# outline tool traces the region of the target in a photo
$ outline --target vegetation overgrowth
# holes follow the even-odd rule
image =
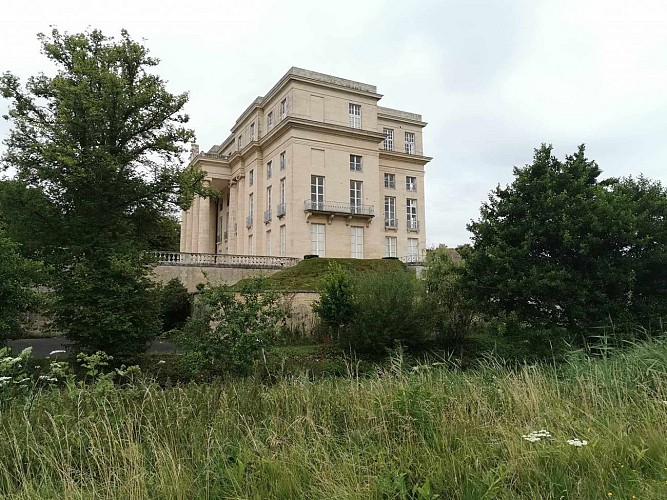
[[[353,364],[349,366],[350,377],[312,381],[306,376],[283,380],[267,387],[251,377],[228,383],[192,384],[164,389],[145,379],[129,379],[121,385],[68,383],[60,388],[36,390],[24,399],[14,399],[3,406],[0,421],[0,495],[4,498],[429,498],[477,499],[482,498],[630,498],[655,499],[667,497],[667,342],[655,341],[594,360],[575,355],[565,364],[508,368],[490,360],[475,370],[463,372],[445,362],[407,367],[396,354],[388,368],[368,377],[355,377]]]

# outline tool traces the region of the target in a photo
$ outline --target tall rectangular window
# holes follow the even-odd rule
[[[390,189],[395,189],[395,174],[388,173],[384,173],[384,184],[385,188]]]
[[[361,213],[362,197],[362,181],[350,180],[350,205],[351,213]]]
[[[278,211],[277,213],[278,217],[285,215],[286,211],[286,178],[280,179],[279,192],[279,198]]]
[[[248,255],[253,255],[255,254],[254,249],[254,244],[253,235],[249,235],[248,238]]]
[[[311,196],[312,208],[315,210],[322,210],[324,205],[324,176],[311,176]]]
[[[392,129],[385,128],[383,129],[384,131],[385,139],[383,143],[384,149],[385,150],[389,151],[393,151],[393,146],[394,130]]]
[[[362,156],[358,155],[350,155],[350,171],[361,172],[362,172]]]
[[[405,152],[409,154],[415,154],[415,134],[411,132],[405,132]]]
[[[247,227],[251,227],[253,225],[254,211],[254,197],[253,193],[250,193],[248,197],[248,215],[246,223]]]
[[[255,139],[255,124],[253,121],[250,125],[250,141],[254,141]]]
[[[254,169],[251,169],[249,172],[249,178],[248,176],[249,182],[249,187],[252,187],[254,183]]]
[[[266,255],[271,256],[272,254],[272,234],[270,229],[266,233]]]
[[[417,216],[417,199],[406,199],[406,204],[407,226],[408,230],[418,230],[419,226]]]
[[[320,257],[325,257],[325,224],[315,224],[314,222],[311,226],[311,254],[317,255]]]
[[[239,152],[242,148],[242,135],[239,135],[237,139],[237,148]]]
[[[287,226],[284,225],[280,226],[280,256],[286,256],[286,227]]]
[[[280,170],[283,171],[285,170],[286,166],[286,152],[284,151],[282,152],[281,152],[279,156],[279,160]]]
[[[397,237],[385,237],[385,257],[397,257]]]
[[[396,211],[396,198],[387,196],[385,198],[385,227],[393,228],[397,228]]]
[[[272,161],[268,161],[266,171],[267,179],[271,179],[272,177]]]
[[[417,182],[416,177],[408,176],[406,176],[406,190],[412,192],[416,192],[417,190]]]
[[[407,257],[409,262],[417,262],[419,255],[419,240],[416,238],[408,238],[408,253]]]
[[[271,209],[272,205],[272,187],[270,186],[266,188],[266,207],[264,217],[264,221],[266,222],[270,221],[272,217],[272,213]]]
[[[287,114],[287,100],[286,98],[282,100],[280,104],[280,118],[282,119],[286,118]]]
[[[357,104],[349,103],[349,126],[352,128],[361,129],[361,105]]]
[[[269,112],[267,116],[267,131],[272,129],[273,124],[273,112]]]
[[[364,243],[363,245],[364,228],[362,227],[351,226],[351,258],[364,259]]]

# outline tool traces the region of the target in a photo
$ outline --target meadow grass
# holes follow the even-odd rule
[[[369,378],[334,378],[312,381],[305,375],[265,386],[252,379],[223,383],[195,384],[163,389],[145,381],[125,388],[74,387],[39,393],[27,401],[17,400],[4,406],[0,415],[0,497],[10,499],[66,498],[73,499],[325,498],[329,499],[382,498],[500,499],[579,498],[667,498],[667,343],[655,341],[595,362],[582,358],[560,366],[507,368],[491,362],[465,373],[448,366],[423,366],[404,371],[398,358],[391,367]],[[532,443],[521,436],[544,429],[552,436]],[[575,448],[566,441],[577,437],[588,445]]]

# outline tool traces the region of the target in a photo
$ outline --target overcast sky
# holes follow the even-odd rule
[[[23,79],[47,68],[35,34],[55,25],[62,31],[76,32],[91,27],[115,36],[125,27],[135,40],[141,40],[161,62],[157,69],[172,92],[190,91],[187,109],[200,146],[205,150],[227,137],[231,125],[256,96],[265,94],[292,65],[376,85],[384,106],[420,113],[428,123],[424,135],[425,154],[434,158],[426,168],[426,223],[428,247],[442,243],[454,246],[468,241],[467,222],[478,217],[480,204],[498,183],[505,185],[512,181],[512,167],[532,162],[533,149],[543,142],[553,144],[559,158],[586,142],[588,156],[598,161],[605,177],[643,174],[667,184],[667,3],[663,0],[474,0],[406,1],[354,0],[316,1],[262,0],[224,1],[118,0],[103,3],[86,0],[35,0],[3,4],[0,37],[0,71],[9,70]],[[7,137],[8,123],[0,122],[0,139]],[[0,115],[6,111],[6,102],[0,100]]]

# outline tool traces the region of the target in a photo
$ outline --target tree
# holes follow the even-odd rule
[[[535,326],[563,327],[583,339],[590,327],[605,321],[622,318],[628,313],[635,277],[628,259],[628,251],[633,241],[633,222],[628,203],[618,203],[626,197],[615,196],[612,183],[598,181],[601,171],[596,163],[587,159],[583,145],[563,162],[552,156],[552,146],[542,145],[535,153],[533,164],[520,168],[514,168],[514,182],[504,189],[498,186],[481,209],[481,218],[467,226],[473,236],[474,249],[466,259],[465,284],[479,304],[480,310],[498,313],[511,313],[520,320]]]
[[[347,327],[353,318],[354,312],[353,292],[354,282],[350,274],[337,262],[331,261],[329,264],[329,269],[321,285],[320,298],[312,304],[313,311],[320,319],[323,325],[334,340],[338,340],[341,330]]]
[[[154,291],[147,279],[151,262],[142,251],[149,248],[154,229],[177,205],[186,208],[195,194],[210,195],[214,192],[202,187],[203,172],[183,169],[181,159],[185,144],[193,139],[193,132],[185,127],[189,117],[182,112],[188,94],[173,95],[166,90],[164,81],[150,72],[160,62],[151,56],[145,47],[133,41],[125,30],[118,41],[107,37],[97,30],[72,35],[53,30],[51,36],[39,35],[43,53],[58,69],[53,77],[42,74],[29,78],[23,88],[15,75],[6,72],[0,79],[0,93],[11,102],[7,118],[13,122],[2,161],[4,168],[15,167],[18,187],[8,199],[23,199],[25,209],[16,214],[14,224],[29,227],[33,219],[40,222],[39,254],[55,269],[51,284],[56,293],[56,318],[61,328],[82,347],[94,350],[104,346],[112,351],[121,344],[125,352],[138,352],[158,330],[155,307],[151,307]],[[134,295],[131,301],[120,304],[122,294],[132,290]],[[85,287],[89,294],[84,297],[71,283]]]
[[[33,289],[33,285],[40,267],[39,263],[26,259],[19,254],[18,245],[7,238],[0,224],[0,347],[7,338],[15,337],[21,330],[23,314],[37,303],[37,295]]]

